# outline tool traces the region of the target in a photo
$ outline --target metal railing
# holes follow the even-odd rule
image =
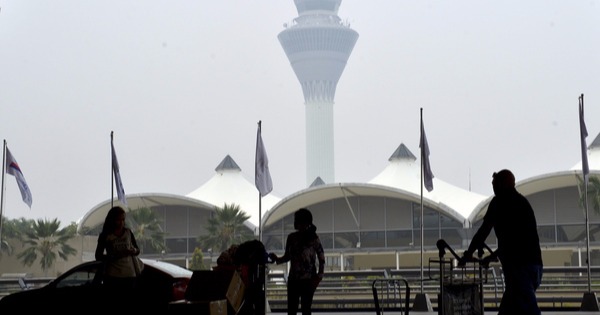
[[[372,282],[377,279],[402,279],[407,281],[410,291],[410,305],[413,304],[416,294],[421,292],[420,267],[395,270],[344,271],[326,272],[323,279],[315,294],[313,305],[314,311],[371,311],[376,313],[376,307],[372,292]],[[541,309],[546,311],[573,310],[580,308],[583,295],[587,290],[587,267],[545,267],[541,286],[537,292],[538,302]],[[486,311],[497,310],[504,291],[502,268],[498,263],[486,270],[487,282],[483,284],[483,301]],[[268,274],[266,283],[267,297],[272,312],[287,312],[287,294],[283,274]],[[438,295],[440,291],[439,280],[424,279],[423,293],[427,294],[434,309],[438,308]],[[600,267],[592,267],[592,291],[600,292]],[[435,277],[435,271],[431,270],[431,275]]]

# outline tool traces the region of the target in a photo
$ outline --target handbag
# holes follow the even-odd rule
[[[131,256],[136,276],[140,276],[144,268],[144,264],[141,259],[137,256]]]

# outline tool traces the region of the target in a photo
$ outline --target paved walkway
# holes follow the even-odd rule
[[[561,311],[551,311],[549,312],[542,312],[542,315],[600,315],[600,312],[594,312],[572,311],[567,312]],[[375,315],[375,312],[317,312],[313,312],[312,315]],[[415,312],[409,312],[409,314],[420,315],[438,315],[437,311],[431,312],[413,311]],[[393,312],[387,312],[383,314],[394,315],[402,315],[405,313]],[[286,313],[275,312],[273,313],[267,313],[267,314],[277,315],[288,314]],[[497,315],[497,312],[487,312],[486,310],[485,315]]]

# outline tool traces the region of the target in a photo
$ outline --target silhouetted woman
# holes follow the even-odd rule
[[[310,315],[313,297],[317,287],[323,278],[325,262],[324,250],[316,232],[316,228],[312,222],[313,218],[311,212],[307,209],[303,208],[298,210],[294,214],[294,227],[296,231],[289,234],[286,241],[285,252],[283,256],[279,257],[273,253],[269,254],[270,259],[278,264],[290,261],[290,266],[287,284],[288,302],[288,315],[296,315],[300,302],[302,315]]]
[[[134,264],[134,260],[140,252],[132,231],[124,225],[126,217],[125,210],[121,207],[116,206],[110,209],[105,219],[102,230],[98,238],[95,254],[95,259],[104,262],[104,286],[109,294],[119,301],[127,302],[131,300],[131,289],[134,288],[136,280],[136,272]]]

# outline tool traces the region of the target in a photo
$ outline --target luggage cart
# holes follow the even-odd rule
[[[483,285],[487,282],[487,271],[490,262],[496,261],[496,255],[485,243],[483,248],[478,250],[478,258],[474,258],[463,265],[457,263],[461,258],[443,239],[439,239],[436,245],[439,252],[439,259],[429,258],[429,275],[430,279],[435,279],[434,273],[437,268],[440,286],[440,291],[438,295],[438,315],[484,315]],[[446,250],[449,250],[453,257],[445,258]],[[491,252],[488,256],[484,257],[484,248]]]
[[[410,288],[407,280],[402,278],[386,278],[382,279],[375,279],[372,284],[372,289],[375,307],[377,315],[383,315],[387,312],[402,312],[406,315],[410,314],[409,313]],[[405,293],[403,298],[402,292]]]

